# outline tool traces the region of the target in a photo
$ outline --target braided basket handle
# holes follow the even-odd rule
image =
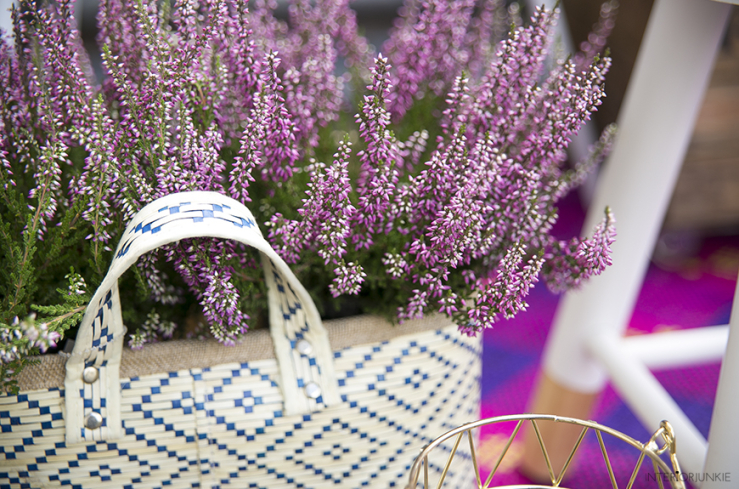
[[[124,435],[121,425],[119,368],[126,329],[122,322],[118,291],[118,279],[142,254],[184,238],[209,237],[235,240],[260,250],[268,289],[270,328],[280,372],[280,382],[287,415],[305,413],[340,402],[330,345],[316,308],[310,296],[286,264],[263,237],[251,212],[239,202],[218,193],[197,191],[171,194],[149,204],[136,214],[125,230],[106,276],[90,302],[81,322],[72,353],[66,364],[65,393],[66,443],[117,439]]]

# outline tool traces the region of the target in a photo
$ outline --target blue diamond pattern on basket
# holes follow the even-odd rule
[[[262,238],[248,210],[231,199],[204,191],[165,197],[142,210],[128,228],[113,265],[86,314],[67,366],[64,387],[27,390],[18,395],[0,394],[0,488],[82,487],[87,488],[320,488],[403,487],[414,458],[431,437],[479,417],[480,340],[459,335],[454,325],[448,324],[374,342],[333,349],[309,295],[287,267]],[[207,228],[208,236],[237,239],[261,250],[270,297],[271,335],[276,357],[227,363],[119,378],[123,326],[119,316],[117,278],[139,255],[164,243],[203,233],[202,220],[218,220]],[[473,471],[457,469],[446,478],[451,487],[471,487]],[[453,447],[444,445],[430,461],[431,470],[441,471]],[[455,455],[472,463],[468,447],[460,446]],[[82,378],[90,367],[97,375]]]
[[[340,350],[335,367],[343,381],[339,391],[343,403],[322,411],[296,416],[284,416],[276,361],[268,360],[122,379],[122,419],[126,437],[118,441],[68,445],[64,441],[64,425],[61,410],[63,392],[58,389],[0,397],[0,422],[3,444],[0,456],[0,487],[60,487],[74,483],[84,487],[104,487],[103,482],[111,482],[113,487],[204,487],[314,488],[329,487],[402,487],[410,465],[420,449],[436,434],[478,417],[480,361],[478,340],[458,336],[454,325],[442,330],[393,339],[381,345],[362,345]],[[451,448],[447,447],[446,454],[431,462],[440,471]],[[460,479],[459,487],[468,481],[464,474],[449,474],[447,481]],[[11,407],[19,416],[10,415]]]

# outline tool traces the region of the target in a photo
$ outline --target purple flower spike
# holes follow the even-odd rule
[[[401,15],[382,50],[389,54],[390,63],[397,68],[392,77],[394,89],[390,96],[393,118],[398,121],[414,103],[429,91],[438,96],[443,95],[453,80],[467,63],[469,54],[465,48],[466,36],[475,2],[471,0],[425,0],[417,2],[408,2],[401,11]]]
[[[351,144],[345,139],[334,156],[334,163],[328,169],[324,163],[315,162],[308,168],[311,178],[303,205],[298,211],[302,219],[299,221],[287,220],[278,214],[271,219],[269,237],[283,258],[290,263],[297,263],[300,252],[306,249],[315,250],[326,265],[333,264],[339,266],[334,270],[337,276],[330,291],[336,296],[344,293],[357,294],[363,279],[362,266],[354,263],[345,264],[343,257],[346,253],[351,221],[356,212],[349,199],[351,188],[348,172],[348,165],[351,152]]]
[[[603,221],[596,226],[592,238],[581,240],[573,239],[568,242],[564,241],[554,242],[551,250],[546,257],[546,263],[543,269],[543,275],[549,289],[555,292],[559,292],[579,287],[583,281],[594,275],[598,275],[604,271],[606,267],[611,265],[611,246],[614,242],[616,237],[615,220],[611,211],[607,207]]]
[[[390,114],[384,106],[390,89],[387,59],[380,55],[376,58],[372,76],[372,83],[367,87],[371,94],[365,96],[361,113],[355,118],[359,124],[359,132],[368,147],[359,153],[361,164],[361,172],[358,183],[358,202],[357,211],[354,215],[353,224],[355,231],[352,239],[357,248],[368,248],[372,243],[372,235],[383,231],[385,214],[389,208],[398,180],[397,166],[401,161],[400,150],[397,142],[389,131]]]
[[[250,317],[239,309],[240,296],[231,279],[234,273],[233,268],[227,264],[233,256],[233,243],[208,239],[182,240],[167,249],[167,261],[174,261],[175,267],[188,285],[195,292],[203,309],[203,314],[209,325],[212,335],[221,342],[227,344],[236,344],[248,329],[247,321]]]

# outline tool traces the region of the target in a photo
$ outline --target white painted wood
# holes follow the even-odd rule
[[[662,420],[668,420],[676,433],[678,461],[685,472],[700,473],[706,456],[707,444],[705,439],[660,383],[642,363],[622,346],[622,339],[614,335],[603,335],[590,338],[590,349],[597,358],[609,371],[613,385],[645,427],[659,426]]]
[[[565,55],[573,54],[578,50],[572,40],[566,14],[562,3],[556,0],[527,0],[526,5],[528,12],[533,12],[536,7],[543,6],[550,10],[555,8],[559,8],[560,14],[555,33],[556,41],[560,43]],[[579,161],[585,158],[589,155],[591,146],[597,141],[599,137],[598,130],[594,122],[591,120],[585,123],[576,134],[573,135],[567,150],[572,161]],[[593,172],[579,188],[580,195],[585,202],[590,202],[592,198],[596,182],[596,172]]]
[[[628,354],[634,357],[647,368],[653,370],[704,364],[714,362],[720,362],[725,353],[729,334],[729,325],[725,325],[664,332],[627,337],[622,340],[622,346]]]
[[[4,35],[7,42],[14,42],[11,34],[12,30],[12,24],[11,9],[13,4],[13,0],[0,0],[0,29],[4,30]]]
[[[708,453],[705,465],[702,489],[719,489],[736,486],[739,482],[739,406],[739,281],[735,293],[730,322],[730,330],[725,358],[722,364],[716,398],[710,427]],[[729,481],[715,475],[729,472]]]

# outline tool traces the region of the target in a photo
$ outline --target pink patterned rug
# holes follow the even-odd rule
[[[698,251],[668,266],[650,265],[626,334],[640,334],[656,331],[728,324],[739,265],[739,237],[704,238]],[[526,412],[546,338],[559,298],[549,292],[543,284],[537,284],[530,297],[528,311],[486,332],[484,342],[482,418]],[[705,437],[708,433],[720,364],[661,371],[656,376]],[[640,441],[646,441],[657,427],[644,428],[609,385],[601,395],[591,419],[620,431]],[[584,489],[611,487],[603,457],[595,437],[587,436],[580,450],[580,455],[564,486]],[[501,428],[487,427],[481,434],[480,459],[485,472],[491,469],[513,429],[513,424]],[[606,440],[609,455],[620,488],[627,485],[639,453],[622,443],[610,443]],[[518,437],[492,481],[496,485],[519,484],[530,482],[516,471],[516,462],[521,459],[522,437]],[[568,197],[561,207],[562,216],[556,232],[563,238],[579,233],[583,214],[576,197]],[[649,465],[637,477],[634,488],[658,487]]]

